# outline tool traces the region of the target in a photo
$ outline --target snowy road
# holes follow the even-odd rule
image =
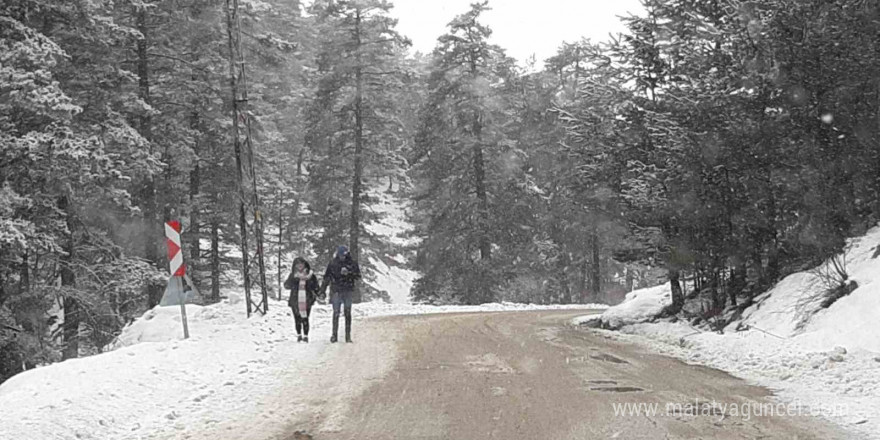
[[[743,438],[854,439],[808,417],[764,417],[739,415],[747,405],[766,401],[767,392],[717,370],[695,366],[653,353],[647,348],[568,325],[573,318],[590,312],[586,309],[535,310],[533,306],[499,304],[468,308],[364,304],[355,307],[354,344],[329,344],[328,307],[315,306],[312,344],[295,343],[289,311],[274,303],[268,316],[245,319],[238,302],[228,301],[211,306],[193,308],[190,322],[193,338],[179,341],[175,310],[155,309],[125,331],[119,350],[33,369],[9,380],[0,387],[0,439],[53,440],[202,440],[401,439],[580,439]],[[643,407],[614,407],[623,403],[639,404]]]
[[[757,416],[758,408],[768,409],[768,392],[716,370],[689,365],[564,324],[584,312],[561,311],[537,311],[374,318],[370,327],[387,335],[396,335],[396,363],[382,378],[371,378],[372,384],[336,410],[325,409],[296,421],[285,439],[308,438],[293,435],[293,430],[305,430],[316,439],[511,439],[574,439],[615,438],[628,439],[703,438],[724,439],[781,438],[816,439],[849,438],[825,423],[807,416]],[[375,335],[365,333],[357,345],[360,351]],[[650,411],[654,403],[657,413],[649,416],[631,411]],[[376,362],[352,357],[349,362]],[[327,386],[341,386],[339,381],[329,381]],[[641,407],[625,407],[621,404],[635,404]]]

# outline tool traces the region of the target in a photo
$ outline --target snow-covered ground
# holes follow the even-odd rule
[[[273,439],[300,428],[299,424],[315,413],[323,415],[317,431],[333,431],[348,402],[393,365],[395,358],[394,337],[375,325],[368,340],[358,340],[360,330],[371,324],[367,317],[409,314],[584,308],[589,306],[538,306],[515,304],[491,304],[470,307],[372,303],[355,305],[355,344],[329,344],[329,306],[314,306],[310,344],[297,344],[290,312],[284,303],[271,301],[268,315],[245,318],[245,307],[239,294],[227,292],[228,299],[214,306],[187,306],[191,339],[183,340],[178,307],[159,307],[148,312],[125,330],[112,351],[91,357],[70,360],[24,372],[0,385],[0,439],[48,440],[187,439]]]
[[[607,326],[620,327],[621,333],[606,332],[615,337],[644,344],[660,352],[675,356],[689,362],[718,368],[772,389],[780,399],[805,406],[839,424],[859,438],[880,439],[880,257],[880,227],[871,230],[864,236],[850,241],[846,255],[846,265],[851,279],[858,283],[858,289],[823,310],[819,305],[826,289],[813,271],[793,274],[756,299],[756,303],[744,312],[743,317],[727,326],[723,333],[700,331],[683,322],[644,322],[671,302],[668,284],[630,293],[624,303],[609,309],[600,317],[591,316],[577,319],[578,324],[601,318]]]
[[[371,207],[379,215],[379,219],[365,226],[368,231],[381,237],[386,242],[399,249],[412,244],[412,239],[405,236],[413,228],[406,218],[407,202],[400,199],[393,194],[376,187],[370,190],[370,196],[378,199],[378,203]],[[401,254],[387,255],[384,259],[366,249],[366,254],[376,272],[376,279],[370,284],[378,290],[388,292],[391,302],[400,304],[410,302],[410,291],[418,274],[405,267],[406,258]]]

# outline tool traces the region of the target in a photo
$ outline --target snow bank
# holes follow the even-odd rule
[[[157,307],[148,311],[144,315],[128,326],[123,334],[119,336],[114,347],[121,347],[133,345],[143,342],[159,342],[177,339],[182,337],[181,311],[179,307]],[[203,314],[207,309],[209,314],[215,309],[194,305],[187,305],[188,325],[193,333],[200,334],[203,330]]]
[[[606,332],[614,337],[643,344],[659,352],[677,357],[687,362],[717,368],[771,389],[783,400],[813,409],[852,432],[853,438],[880,439],[880,294],[880,250],[880,227],[871,230],[865,236],[849,241],[845,261],[850,278],[858,283],[858,288],[826,309],[820,307],[826,287],[812,271],[793,274],[756,299],[755,304],[743,312],[741,320],[729,324],[722,333],[704,332],[681,322],[644,322],[669,302],[667,285],[631,292],[624,303],[608,309],[598,318],[588,316],[576,321],[589,325],[590,319],[600,319],[610,328],[619,328],[623,334]],[[833,406],[835,411],[825,411]]]
[[[124,330],[113,351],[86,358],[70,360],[24,372],[0,385],[0,439],[55,440],[208,439],[267,440],[312,414],[328,415],[319,430],[331,431],[345,412],[345,405],[394,365],[394,336],[378,325],[373,329],[368,343],[338,344],[328,343],[330,307],[316,304],[312,312],[312,343],[296,344],[291,313],[283,302],[270,301],[269,314],[247,319],[241,296],[227,291],[228,300],[208,307],[187,306],[191,339],[183,340],[178,307],[154,308]],[[356,339],[370,323],[361,319],[377,316],[431,313],[574,309],[602,306],[542,306],[501,303],[467,307],[371,303],[354,305]]]
[[[378,302],[358,304],[353,310],[354,315],[360,314],[367,316],[384,316],[447,313],[497,312],[524,311],[555,310],[603,310],[609,307],[604,304],[578,304],[556,305],[540,305],[504,302],[498,303],[489,303],[471,306],[439,306],[416,304],[389,304]]]
[[[208,307],[187,306],[191,339],[183,340],[178,307],[159,307],[148,312],[129,327],[119,339],[116,350],[94,356],[66,361],[24,372],[0,385],[0,407],[4,408],[4,416],[0,423],[0,438],[26,438],[35,440],[48,439],[100,439],[181,438],[212,431],[212,427],[241,420],[243,399],[271,394],[270,387],[254,383],[278,374],[278,360],[290,354],[282,345],[289,344],[292,324],[286,307],[272,301],[268,316],[246,319],[242,302],[228,301]],[[287,359],[293,369],[319,359],[322,350],[317,346],[301,348],[299,357]]]
[[[816,350],[828,350],[836,346],[843,346],[851,350],[860,349],[880,353],[880,305],[880,258],[877,253],[880,242],[880,227],[875,227],[864,236],[849,241],[846,254],[846,266],[851,279],[860,286],[849,295],[840,299],[825,310],[819,307],[826,288],[815,274],[808,272],[797,273],[786,278],[771,290],[757,299],[756,304],[743,314],[742,325],[770,332],[782,337],[793,338],[801,345]],[[728,331],[734,331],[738,322],[728,327]]]

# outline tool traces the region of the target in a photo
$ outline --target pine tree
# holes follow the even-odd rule
[[[316,2],[313,7],[324,31],[318,54],[318,68],[321,75],[310,114],[310,129],[306,140],[315,157],[315,162],[310,171],[312,188],[319,198],[312,205],[323,220],[323,234],[315,250],[318,255],[331,255],[337,244],[348,242],[352,257],[359,260],[365,273],[371,269],[360,250],[366,233],[364,226],[366,220],[364,203],[370,203],[363,185],[367,178],[387,165],[387,155],[382,153],[391,145],[393,150],[403,145],[396,133],[402,129],[394,99],[394,91],[399,89],[406,72],[402,68],[403,48],[410,43],[394,30],[397,21],[388,16],[392,4],[383,0]],[[361,291],[356,287],[354,301],[361,301]],[[341,186],[345,180],[351,181],[350,186]]]
[[[7,212],[13,240],[4,240],[5,246],[14,245],[9,254],[20,261],[13,276],[4,264],[2,280],[7,284],[14,275],[20,286],[6,304],[14,312],[21,307],[29,308],[28,316],[43,316],[45,320],[31,320],[24,330],[40,344],[46,360],[51,360],[53,345],[48,331],[48,311],[56,297],[63,307],[62,357],[77,357],[82,351],[99,350],[110,341],[107,335],[122,328],[126,316],[141,309],[134,305],[139,287],[156,281],[157,273],[116,243],[117,225],[131,218],[133,208],[128,182],[139,173],[157,173],[158,162],[140,153],[144,142],[122,115],[128,99],[132,98],[128,72],[112,67],[125,41],[136,32],[105,18],[113,12],[100,4],[82,3],[43,7],[19,1],[8,10],[13,15],[3,17],[4,66],[19,78],[36,78],[20,85],[3,83],[4,106],[2,120],[5,145],[2,167],[7,197],[17,209]],[[29,354],[26,364],[43,355]],[[105,84],[103,89],[92,90],[92,84]],[[72,17],[88,17],[82,25]],[[36,22],[42,32],[33,30]],[[26,43],[12,45],[13,40]]]
[[[413,165],[420,190],[417,194],[418,207],[426,213],[418,221],[422,241],[418,266],[423,275],[417,282],[415,297],[422,299],[437,298],[474,304],[492,301],[499,286],[511,267],[500,258],[493,259],[493,248],[499,245],[508,229],[503,222],[502,209],[514,206],[504,204],[505,171],[516,171],[518,160],[515,149],[510,148],[502,128],[506,119],[504,86],[512,72],[512,63],[500,48],[487,42],[492,30],[479,22],[480,15],[488,9],[486,2],[472,5],[471,10],[455,18],[449,25],[449,32],[439,38],[429,79],[429,94],[422,112]]]

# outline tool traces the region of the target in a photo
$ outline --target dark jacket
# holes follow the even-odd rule
[[[328,265],[324,275],[320,291],[325,292],[327,285],[332,283],[333,292],[349,292],[353,291],[356,280],[361,277],[359,266],[353,259],[349,253],[341,257],[335,257]],[[347,274],[343,275],[343,269],[347,269]]]
[[[299,281],[296,276],[296,265],[299,261],[303,263],[306,270],[310,275],[306,282],[306,288],[307,310],[310,310],[317,297],[319,289],[319,284],[316,276],[311,272],[311,268],[309,264],[305,259],[299,257],[294,260],[290,274],[284,283],[284,288],[292,291],[291,292],[288,302],[289,307],[296,307],[297,299],[296,291],[298,288]]]

